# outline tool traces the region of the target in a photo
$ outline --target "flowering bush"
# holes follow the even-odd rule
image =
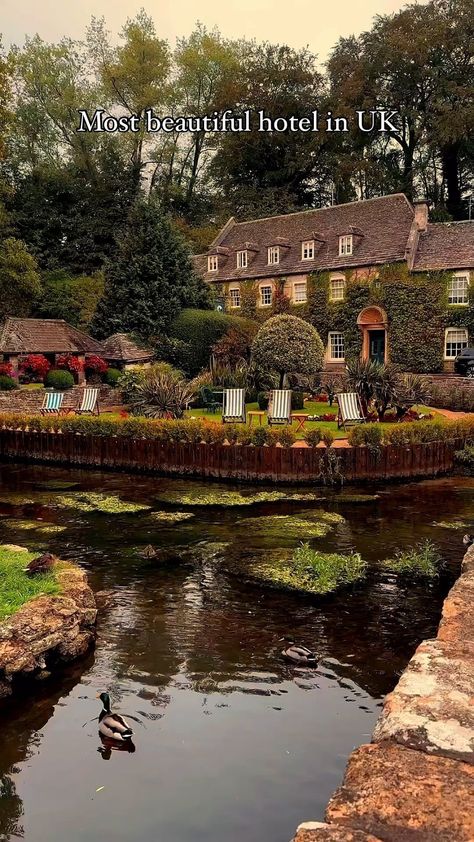
[[[321,420],[325,421],[326,422],[333,422],[336,420],[336,416],[337,417],[335,413],[326,413],[321,416]]]
[[[0,362],[0,376],[13,377],[13,368],[10,362]]]
[[[96,374],[100,375],[104,374],[107,370],[108,366],[104,359],[97,355],[93,354],[87,354],[86,357],[85,366],[86,374]]]
[[[57,357],[56,362],[56,369],[62,369],[68,371],[74,375],[78,375],[82,372],[84,368],[84,364],[82,360],[75,356],[71,354],[64,354]]]
[[[44,379],[51,367],[51,365],[45,356],[41,354],[30,354],[20,360],[19,367],[20,374],[27,379],[38,382]]]

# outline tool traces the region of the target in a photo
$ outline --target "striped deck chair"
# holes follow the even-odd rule
[[[64,395],[62,392],[46,392],[43,399],[43,404],[40,411],[41,415],[52,414],[61,414]]]
[[[291,424],[291,399],[292,395],[291,390],[272,390],[270,396],[268,411],[268,422],[270,425],[277,424]]]
[[[76,410],[76,414],[87,414],[87,413],[99,415],[99,404],[98,400],[99,392],[99,388],[85,388],[84,390],[80,407]]]
[[[246,418],[245,403],[245,389],[225,389],[223,396],[223,404],[222,423],[234,423],[236,422],[245,423]]]
[[[366,419],[363,412],[360,398],[357,393],[338,393],[336,397],[338,404],[338,428],[361,423],[366,423]]]

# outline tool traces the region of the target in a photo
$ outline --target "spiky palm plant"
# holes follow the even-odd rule
[[[160,371],[150,373],[142,383],[138,385],[131,398],[130,406],[133,414],[151,418],[181,418],[187,406],[195,397],[195,388],[193,384],[178,378],[170,372]]]

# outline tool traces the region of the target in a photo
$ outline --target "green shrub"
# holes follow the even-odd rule
[[[150,418],[181,418],[187,406],[193,399],[195,395],[193,386],[184,380],[178,379],[176,372],[157,371],[150,370],[146,375],[143,381],[137,386],[130,399],[130,406],[134,415],[140,415]]]
[[[320,428],[313,428],[305,431],[304,435],[304,439],[310,447],[316,447],[320,442],[322,438],[322,433]]]
[[[257,400],[260,412],[261,411],[267,411],[269,403],[269,397],[268,393],[263,392],[259,392],[258,395]]]
[[[469,475],[474,475],[474,445],[470,444],[472,445],[467,445],[461,450],[455,452],[454,457],[455,462],[463,468]]]
[[[323,553],[310,547],[309,543],[303,543],[295,551],[292,559],[297,577],[303,577],[312,583],[311,591],[323,594],[331,592],[342,586],[356,582],[365,576],[367,564],[358,553],[351,553],[347,555],[332,553]]]
[[[9,391],[17,388],[17,384],[15,380],[11,377],[7,375],[0,375],[0,391]]]
[[[45,388],[51,388],[57,390],[66,390],[72,388],[74,385],[74,377],[69,371],[57,369],[51,369],[46,375],[44,381]]]
[[[304,393],[297,391],[292,391],[291,404],[291,408],[293,411],[304,410]]]
[[[393,559],[386,559],[383,564],[397,574],[409,576],[416,578],[437,578],[443,566],[443,560],[438,547],[427,539],[406,550],[398,550]]]
[[[331,430],[327,429],[324,429],[322,439],[327,448],[331,447],[334,441],[334,435]]]
[[[375,423],[376,424],[367,424],[355,426],[350,429],[348,433],[348,437],[349,443],[353,446],[362,446],[364,445],[370,448],[379,448],[382,442],[383,433],[382,428],[379,424]]]
[[[268,428],[263,426],[258,426],[253,429],[251,435],[251,443],[257,446],[262,446],[267,444],[268,440],[269,432],[270,432]]]
[[[248,320],[213,310],[183,309],[170,326],[170,337],[182,344],[181,348],[177,347],[173,362],[181,367],[189,374],[196,374],[203,368],[208,366],[213,346],[231,328],[244,331],[254,324]]]
[[[106,384],[112,387],[116,387],[123,373],[118,369],[113,367],[109,367],[105,373],[103,379]]]

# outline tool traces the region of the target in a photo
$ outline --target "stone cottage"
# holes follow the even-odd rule
[[[410,203],[402,193],[358,202],[241,222],[231,218],[219,233],[206,253],[195,257],[196,269],[215,291],[216,298],[227,311],[260,319],[285,310],[309,319],[318,328],[326,347],[326,367],[335,370],[343,367],[347,358],[358,352],[363,359],[398,362],[406,370],[449,371],[457,354],[474,339],[474,232],[474,222],[429,223],[427,202]]]

